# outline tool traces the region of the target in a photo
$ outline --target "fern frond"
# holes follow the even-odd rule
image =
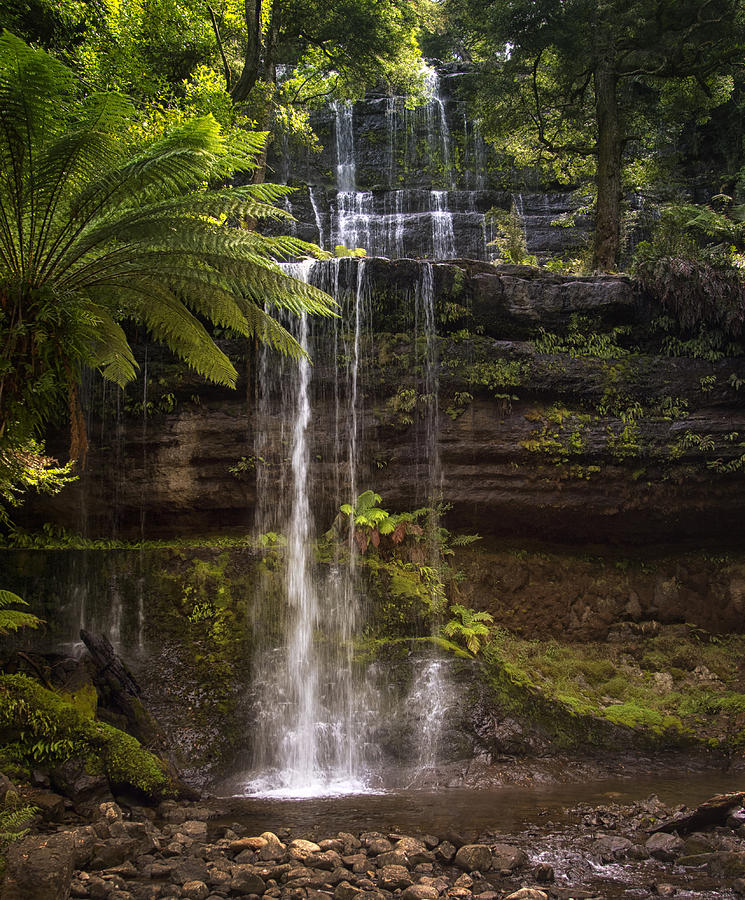
[[[13,605],[19,605],[28,606],[28,603],[16,594],[7,590],[0,589],[0,609],[5,609]]]

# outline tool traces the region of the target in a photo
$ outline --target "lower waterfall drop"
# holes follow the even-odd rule
[[[245,794],[280,797],[311,797],[367,792],[371,789],[366,754],[370,724],[377,716],[375,691],[364,674],[354,669],[351,643],[357,627],[359,601],[353,566],[338,560],[324,577],[314,558],[315,527],[309,501],[314,488],[309,433],[312,423],[310,362],[306,356],[295,363],[284,362],[272,379],[269,366],[262,366],[266,407],[259,416],[266,422],[281,420],[278,465],[284,462],[282,446],[290,445],[290,465],[282,480],[290,503],[283,522],[272,518],[270,509],[261,517],[262,528],[271,523],[286,532],[284,579],[285,607],[274,629],[255,615],[255,628],[265,631],[264,648],[258,653],[253,673],[254,742],[251,775],[242,785]],[[308,319],[303,313],[296,325],[296,339],[305,352],[310,354],[312,341]],[[285,272],[303,280],[311,280],[313,261],[285,266]],[[349,477],[354,486],[356,428],[353,424],[349,436]],[[275,464],[265,438],[257,444],[257,456],[263,466]],[[359,349],[360,297],[355,302],[355,348]],[[356,369],[350,390],[350,403],[356,402]],[[358,295],[363,289],[363,266],[358,276]],[[279,544],[279,535],[272,530],[272,541]],[[354,424],[354,414],[346,419]]]

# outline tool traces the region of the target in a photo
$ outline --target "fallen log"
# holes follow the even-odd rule
[[[726,794],[716,795],[690,812],[680,813],[672,818],[648,831],[651,834],[662,832],[667,833],[689,833],[711,826],[724,824],[731,812],[743,806],[745,799],[745,790]]]

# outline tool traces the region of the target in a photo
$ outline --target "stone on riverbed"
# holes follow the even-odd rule
[[[456,848],[450,841],[442,841],[437,848],[435,852],[436,857],[444,862],[451,862],[456,854]]]
[[[543,891],[533,888],[524,887],[504,897],[504,900],[548,900],[548,895]]]
[[[439,893],[437,889],[431,885],[421,884],[416,884],[406,888],[402,895],[402,900],[437,900]]]
[[[398,865],[390,865],[382,868],[378,875],[381,888],[392,891],[398,889],[404,889],[411,885],[413,880],[409,872],[405,867]]]
[[[75,847],[73,835],[67,831],[51,835],[28,837],[21,841],[11,845],[7,852],[6,872],[2,895],[4,900],[65,900],[69,895],[75,856]]]
[[[182,887],[182,897],[187,898],[187,900],[206,900],[210,893],[209,889],[205,883],[200,881],[193,881],[185,883]]]
[[[410,864],[406,853],[399,849],[395,849],[378,855],[375,861],[376,865],[381,868],[386,866],[393,865],[403,866],[408,868]]]
[[[492,853],[490,849],[487,845],[479,844],[466,844],[457,851],[455,858],[455,865],[469,872],[474,871],[488,871],[492,865]]]
[[[497,871],[510,873],[519,869],[527,865],[529,861],[527,854],[520,849],[512,845],[499,843],[491,846],[492,860],[492,867]]]
[[[683,840],[676,835],[660,832],[652,835],[646,842],[645,846],[652,857],[659,860],[668,862],[673,861],[683,853],[685,848]]]
[[[624,858],[633,845],[629,839],[619,836],[606,836],[599,839],[593,846],[593,851],[600,859],[604,863],[609,863]]]
[[[678,857],[677,864],[686,867],[697,867],[705,865],[711,875],[735,878],[745,877],[745,851],[720,851],[718,852],[704,853]]]

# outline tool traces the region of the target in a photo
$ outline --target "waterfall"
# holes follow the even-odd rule
[[[324,231],[322,217],[312,184],[309,188],[309,197],[314,216],[316,226],[318,233],[318,245],[323,249],[325,249]]]
[[[439,74],[433,69],[427,69],[425,75],[425,87],[429,100],[426,108],[427,112],[428,130],[431,135],[437,138],[436,142],[439,146],[441,159],[435,162],[441,162],[448,188],[454,187],[454,175],[451,163],[451,152],[450,147],[451,139],[444,102],[441,96]]]
[[[433,258],[438,260],[454,258],[455,254],[455,238],[452,213],[447,209],[447,191],[431,191],[433,208],[432,217],[432,232]]]
[[[379,147],[369,146],[371,129],[355,131],[356,107],[349,101],[333,103],[336,195],[331,205],[331,247],[340,245],[349,249],[363,248],[369,256],[400,258],[408,254],[417,257],[431,254],[440,259],[463,257],[487,258],[484,242],[484,216],[477,206],[476,196],[484,185],[485,147],[477,126],[464,118],[462,173],[458,175],[453,164],[453,154],[459,146],[451,136],[448,113],[460,112],[459,102],[443,99],[439,77],[433,68],[425,72],[427,103],[408,110],[405,98],[393,97],[365,101],[365,116],[375,115],[385,131],[385,144],[381,141]],[[402,159],[406,168],[417,174],[415,184],[402,190],[397,187]],[[316,199],[312,189],[310,198],[321,242],[324,236]],[[378,153],[379,166],[370,166],[371,153]],[[454,190],[460,177],[467,189]],[[374,180],[368,185],[359,184],[362,178],[370,179]]]
[[[415,671],[411,686],[405,702],[406,709],[417,735],[418,753],[414,769],[414,781],[419,780],[424,774],[433,770],[438,763],[443,720],[455,701],[453,687],[447,675],[447,663],[441,659],[430,659],[424,661]]]
[[[353,106],[352,101],[334,101],[333,106],[335,114],[336,127],[335,134],[337,163],[336,168],[338,190],[342,192],[354,192],[356,188],[356,162],[354,148],[353,115]]]
[[[256,456],[262,460],[261,468],[282,464],[283,447],[290,448],[289,467],[282,477],[290,502],[285,525],[287,540],[284,556],[284,590],[286,603],[276,633],[262,621],[263,605],[253,624],[258,633],[264,628],[267,640],[256,661],[252,681],[256,716],[252,771],[244,786],[245,793],[278,796],[315,796],[368,790],[369,732],[378,716],[376,691],[365,675],[354,670],[352,639],[358,628],[360,599],[354,559],[337,557],[325,575],[312,558],[316,531],[309,501],[316,485],[312,462],[312,367],[306,358],[273,373],[266,361],[261,369],[264,397],[259,429],[275,427],[281,419],[279,446],[272,447],[266,434],[258,440]],[[337,508],[344,502],[353,502],[357,489],[358,424],[357,417],[365,295],[365,264],[359,261],[350,325],[354,330],[346,349],[347,383],[344,393],[337,389],[337,421],[347,425],[345,448],[338,444],[334,453],[347,458],[347,476],[334,502]],[[316,267],[320,277],[330,269],[337,283],[342,259],[325,266],[310,261],[284,267],[288,274],[313,282]],[[307,317],[303,315],[296,324],[296,339],[307,353],[313,352],[313,337]],[[265,509],[260,520],[265,528],[272,520],[272,510]],[[276,505],[276,494],[268,498],[268,502]]]

